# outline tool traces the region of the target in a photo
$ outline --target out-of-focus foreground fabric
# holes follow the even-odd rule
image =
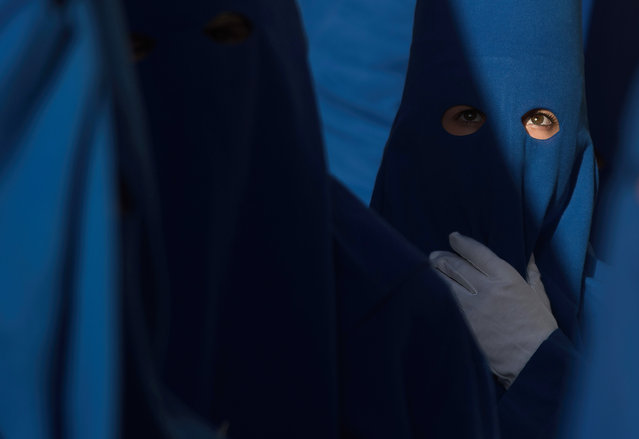
[[[585,315],[594,317],[586,321],[585,330],[589,341],[580,374],[575,381],[572,398],[567,404],[562,437],[597,438],[606,437],[633,438],[639,435],[636,415],[639,411],[639,348],[636,342],[636,335],[639,331],[639,129],[634,112],[639,101],[639,68],[624,64],[632,61],[622,47],[631,53],[637,49],[631,43],[636,37],[634,30],[639,22],[639,11],[635,2],[618,1],[609,3],[595,2],[594,10],[600,9],[604,16],[592,16],[593,33],[588,37],[589,46],[601,48],[597,57],[603,65],[595,66],[592,58],[589,65],[594,71],[595,84],[604,88],[595,90],[601,100],[610,87],[612,91],[607,99],[621,99],[611,107],[593,98],[594,102],[606,106],[590,108],[591,124],[597,126],[609,120],[607,127],[599,126],[602,146],[611,159],[605,165],[606,178],[598,208],[600,212],[597,233],[600,248],[609,263],[606,275],[598,289],[596,309],[585,309]],[[627,37],[621,47],[608,43],[623,35]],[[621,23],[635,23],[632,27],[619,28]],[[599,32],[595,32],[595,22],[599,25]],[[586,56],[596,56],[588,51]]]
[[[639,3],[634,1],[620,0],[607,1],[599,0],[584,0],[585,71],[589,126],[598,159],[602,196],[595,212],[593,232],[593,244],[599,258],[608,259],[605,226],[609,212],[605,199],[609,193],[606,187],[616,171],[615,166],[622,162],[616,157],[623,147],[624,137],[627,111],[633,111],[639,104],[639,100],[630,92],[639,67]]]
[[[114,188],[114,151],[112,93],[107,78],[103,48],[95,11],[91,3],[79,1],[19,1],[3,0],[0,4],[0,435],[4,438],[113,438],[117,430],[117,403],[119,396],[119,309],[117,277],[116,200]]]
[[[216,437],[211,428],[192,415],[191,411],[173,398],[157,378],[157,345],[164,344],[160,337],[151,340],[147,326],[152,326],[156,335],[167,322],[162,316],[165,290],[161,273],[162,246],[155,217],[153,182],[140,108],[131,74],[129,49],[117,1],[36,1],[5,1],[0,4],[0,348],[0,436],[4,438],[84,438],[141,437],[128,425],[143,426],[143,436],[181,438]],[[153,290],[152,316],[144,314],[142,293]]]

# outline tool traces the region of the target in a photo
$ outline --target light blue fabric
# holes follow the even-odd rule
[[[309,42],[309,59],[317,95],[330,172],[340,180],[364,202],[369,203],[375,179],[381,160],[384,146],[400,102],[409,55],[415,0],[299,0]]]
[[[100,46],[91,5],[80,1],[57,4],[50,1],[2,1],[0,5],[0,392],[0,436],[6,439],[114,437],[118,423],[115,404],[118,397],[118,353],[115,218],[114,213],[112,116],[100,58]]]

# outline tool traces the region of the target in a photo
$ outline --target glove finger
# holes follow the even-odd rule
[[[497,266],[506,263],[487,247],[479,242],[469,237],[463,235],[458,232],[454,232],[449,235],[449,243],[454,250],[482,273],[487,276],[494,276],[498,274]]]
[[[466,288],[459,284],[459,283],[437,268],[433,267],[433,270],[439,279],[441,279],[452,294],[456,296],[461,292],[458,290],[463,290],[462,293],[467,296],[471,294]]]
[[[443,258],[446,257],[460,257],[457,255],[449,251],[434,251],[429,254],[429,260],[431,267],[435,268],[435,264],[438,260]]]
[[[475,268],[462,258],[449,252],[438,251],[430,254],[429,259],[432,267],[439,271],[449,278],[456,282],[464,288],[468,294],[474,295],[478,292],[474,285],[473,278],[477,276],[483,276]]]
[[[510,337],[504,334],[510,334],[511,330],[503,326],[502,322],[490,315],[486,315],[477,308],[477,296],[470,295],[466,288],[440,271],[435,269],[436,274],[449,288],[454,297],[475,340],[488,361],[491,370],[500,378],[500,382],[507,387],[515,378],[521,368],[515,366],[519,363],[518,359],[522,356],[519,345],[511,346],[503,341]],[[507,358],[514,352],[518,353],[511,359]]]
[[[473,308],[471,303],[472,299],[477,297],[470,292],[463,286],[438,269],[433,267],[433,270],[436,274],[438,278],[442,280],[454,298],[468,326],[472,328],[471,320],[473,316],[467,313],[473,313]]]

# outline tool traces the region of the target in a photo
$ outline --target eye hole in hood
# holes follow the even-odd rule
[[[484,124],[486,120],[485,114],[480,110],[468,105],[457,105],[449,108],[443,114],[441,122],[445,131],[454,136],[464,136],[472,134],[478,131]]]
[[[209,36],[214,41],[221,44],[237,44],[246,40],[251,34],[253,30],[253,23],[245,16],[236,12],[222,12],[211,19],[204,29],[205,34]]]
[[[543,140],[549,139],[559,132],[560,128],[559,122],[554,113],[546,109],[534,109],[526,113],[522,118],[522,123],[528,134],[534,139]]]

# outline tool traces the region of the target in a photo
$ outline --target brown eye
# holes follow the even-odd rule
[[[137,62],[143,59],[154,49],[155,45],[155,40],[145,35],[135,33],[130,34],[130,39],[132,55],[133,60]]]
[[[448,108],[443,114],[441,123],[445,131],[454,136],[464,136],[475,133],[477,131],[482,127],[485,122],[486,118],[483,112],[473,107],[466,105],[459,105]]]
[[[525,114],[522,118],[522,123],[528,134],[535,139],[544,140],[553,136],[558,132],[560,127],[556,116],[551,111],[543,109],[535,109]]]
[[[252,32],[253,26],[250,20],[243,15],[235,12],[222,12],[216,16],[206,25],[204,30],[205,34],[218,43],[225,44],[237,44],[247,39]]]
[[[457,119],[467,123],[479,123],[483,122],[483,118],[481,114],[478,110],[472,109],[470,110],[466,110],[460,113],[457,117]]]

